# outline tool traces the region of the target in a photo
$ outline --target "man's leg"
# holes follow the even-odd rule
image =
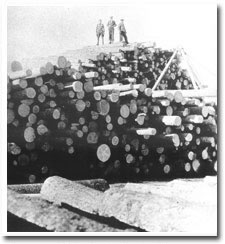
[[[104,35],[102,33],[102,45],[104,45]]]
[[[112,42],[114,42],[114,28],[112,28]]]
[[[97,35],[97,45],[99,45],[99,39],[100,35]]]
[[[128,41],[127,37],[126,32],[121,32],[121,33],[123,36],[125,40],[125,43],[128,44]]]
[[[123,37],[120,31],[119,35],[120,39],[120,43],[121,42],[123,41]]]
[[[111,45],[111,30],[109,28],[109,42]]]

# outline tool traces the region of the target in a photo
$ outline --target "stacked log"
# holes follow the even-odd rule
[[[63,56],[59,56],[57,66],[49,62],[38,70],[18,71],[8,75],[8,105],[7,112],[8,134],[8,172],[9,180],[13,182],[28,183],[43,182],[46,177],[57,174],[71,179],[92,178],[99,177],[114,180],[126,180],[147,179],[171,177],[197,177],[216,173],[217,151],[217,109],[216,104],[205,101],[204,97],[196,96],[189,76],[186,70],[181,70],[179,53],[155,48],[137,47],[131,50],[122,50],[116,55],[101,53],[93,60],[82,63],[72,64]],[[153,92],[154,85],[166,66],[169,67]],[[170,66],[166,64],[171,60]]]

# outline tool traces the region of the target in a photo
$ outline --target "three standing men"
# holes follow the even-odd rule
[[[111,45],[114,41],[114,29],[116,26],[116,22],[114,21],[112,16],[111,15],[110,19],[107,24],[108,29],[109,33],[109,42]],[[103,24],[101,20],[99,20],[99,24],[98,22],[96,29],[97,41],[97,45],[99,45],[99,38],[102,37],[102,44],[104,44],[104,37],[105,29]],[[126,31],[123,18],[121,21],[118,27],[119,28],[120,40],[122,42],[124,37],[124,39],[126,44],[128,44],[128,40],[127,38]]]

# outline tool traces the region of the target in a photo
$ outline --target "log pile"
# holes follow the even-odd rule
[[[210,102],[196,92],[187,71],[180,67],[180,53],[153,48],[138,46],[131,50],[125,49],[116,54],[110,54],[100,53],[95,60],[73,64],[63,56],[59,56],[57,66],[49,62],[38,70],[30,70],[14,72],[8,75],[8,103],[7,107],[8,139],[8,180],[13,183],[29,183],[42,182],[49,176],[55,174],[72,179],[103,178],[110,180],[129,180],[186,177],[199,177],[211,174],[216,174],[217,160],[217,107],[215,103]],[[154,87],[160,76],[161,82]],[[166,65],[168,69],[164,73]]]

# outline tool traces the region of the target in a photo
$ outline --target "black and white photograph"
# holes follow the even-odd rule
[[[214,237],[218,236],[218,187],[217,183],[218,147],[217,129],[218,123],[217,82],[218,59],[217,54],[218,7],[215,2],[201,3],[188,2],[118,1],[105,1],[97,0],[55,4],[6,4],[5,11],[6,50],[5,71],[2,79],[5,117],[4,130],[5,139],[2,158],[6,204],[5,212],[5,236],[168,236],[191,236]]]

